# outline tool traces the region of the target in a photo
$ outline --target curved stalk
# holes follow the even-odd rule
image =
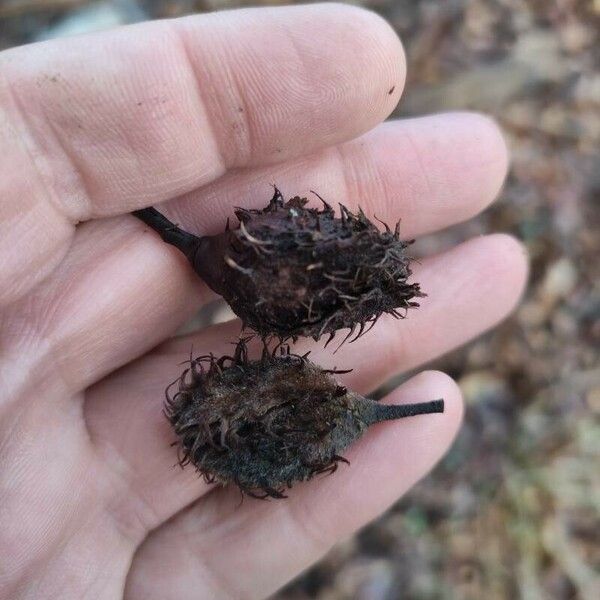
[[[132,214],[141,220],[159,234],[164,241],[174,246],[184,253],[189,260],[193,261],[199,244],[202,238],[189,233],[181,229],[153,207],[136,210]]]

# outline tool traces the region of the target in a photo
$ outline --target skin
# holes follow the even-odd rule
[[[245,10],[139,25],[101,34],[17,48],[0,54],[0,489],[0,598],[151,598],[265,598],[379,514],[424,476],[448,449],[462,418],[461,395],[456,383],[440,372],[424,371],[391,393],[385,403],[415,402],[444,397],[446,412],[377,425],[345,454],[352,465],[293,488],[287,501],[240,501],[237,490],[207,486],[191,470],[174,469],[173,436],[161,412],[164,385],[177,376],[192,344],[196,353],[229,351],[240,324],[227,322],[183,338],[170,338],[181,324],[215,296],[195,277],[185,258],[127,212],[158,203],[168,216],[196,234],[220,232],[234,205],[261,207],[270,195],[269,181],[293,194],[315,189],[333,204],[340,201],[392,223],[401,215],[406,238],[436,231],[478,214],[497,195],[507,170],[507,150],[497,127],[489,118],[474,114],[446,114],[381,124],[398,102],[406,73],[402,46],[389,26],[376,15],[348,6],[319,6]],[[369,334],[333,355],[317,344],[301,341],[295,351],[313,350],[311,359],[326,366],[358,366],[339,382],[365,394],[394,374],[419,366],[489,329],[511,311],[523,290],[527,269],[524,251],[515,239],[498,234],[475,238],[415,266],[415,277],[429,295],[406,321],[382,320]]]

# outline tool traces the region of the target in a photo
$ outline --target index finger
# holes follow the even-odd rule
[[[66,251],[70,233],[64,223],[126,212],[165,200],[213,181],[229,168],[282,161],[358,135],[384,119],[396,105],[405,78],[402,46],[391,28],[375,14],[344,5],[312,6],[241,10],[133,26],[106,33],[13,49],[0,54],[0,147],[4,157],[0,169],[4,189],[0,206],[0,253],[13,257],[0,272],[0,291],[19,272],[19,294],[30,285],[23,278],[39,281]],[[39,223],[44,223],[39,245],[11,255],[25,232],[32,240]],[[35,263],[35,273],[23,273],[23,264]],[[31,218],[21,218],[25,208]]]

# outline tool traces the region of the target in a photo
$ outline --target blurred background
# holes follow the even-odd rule
[[[509,231],[524,241],[532,258],[532,274],[526,297],[514,316],[495,331],[431,365],[448,372],[459,381],[467,402],[466,422],[451,452],[433,473],[384,516],[349,541],[336,547],[322,562],[275,596],[280,600],[512,599],[600,599],[600,4],[600,0],[369,0],[358,3],[383,15],[403,37],[409,65],[406,92],[394,117],[457,109],[472,109],[491,113],[502,125],[512,151],[512,171],[499,201],[475,221],[417,241],[419,253],[436,252],[470,236],[491,231]],[[77,0],[0,0],[0,48],[144,20],[238,7],[247,3],[233,0],[119,0],[96,2]],[[268,0],[247,4],[276,5]]]

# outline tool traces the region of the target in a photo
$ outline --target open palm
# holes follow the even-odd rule
[[[129,27],[112,32],[12,49],[0,55],[0,598],[86,598],[258,598],[267,596],[324,554],[332,545],[378,515],[429,470],[449,446],[461,419],[461,395],[454,381],[440,372],[424,372],[393,392],[388,403],[445,398],[446,413],[376,426],[346,454],[352,465],[295,487],[286,501],[241,501],[238,490],[207,486],[192,469],[174,469],[173,435],[161,412],[164,386],[178,375],[191,344],[198,353],[227,351],[239,332],[239,322],[218,325],[184,338],[166,339],[214,295],[194,274],[183,256],[128,213],[159,202],[169,217],[194,233],[219,233],[234,206],[263,207],[274,181],[290,196],[315,189],[331,203],[341,202],[392,223],[400,216],[405,238],[431,232],[471,217],[493,200],[505,175],[508,156],[494,122],[475,114],[448,114],[382,124],[401,96],[405,70],[402,46],[389,26],[375,15],[349,6],[320,5],[309,7],[244,10]],[[516,303],[527,275],[523,249],[510,236],[494,235],[472,240],[415,266],[415,278],[429,295],[405,321],[383,318],[370,333],[334,356],[338,367],[356,367],[342,381],[361,393],[368,392],[396,373],[415,367],[467,341],[504,317]],[[323,366],[333,367],[333,357],[318,344],[299,342]]]

